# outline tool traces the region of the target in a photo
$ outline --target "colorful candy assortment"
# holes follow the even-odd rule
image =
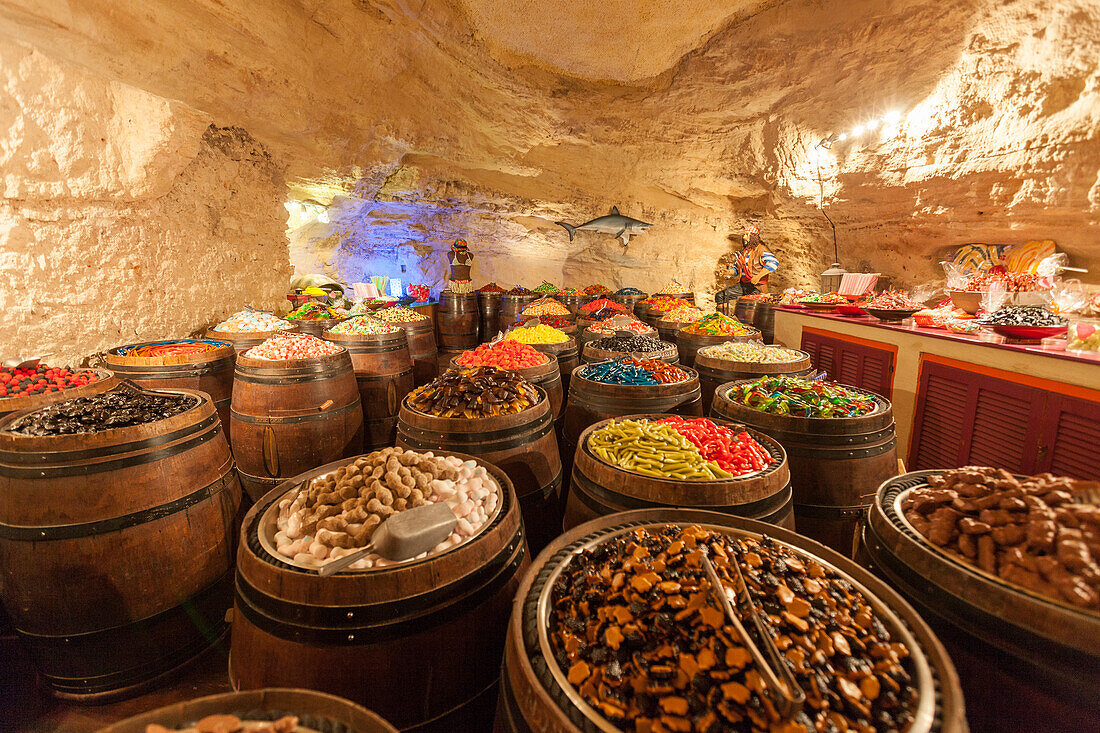
[[[566,341],[570,338],[562,331],[547,325],[539,325],[535,326],[513,328],[506,336],[505,340],[512,340],[527,344],[540,344],[561,343]]]
[[[705,347],[699,350],[699,355],[729,361],[740,362],[773,364],[795,362],[805,357],[804,353],[799,351],[779,346],[765,346],[749,343],[728,342]]]
[[[689,375],[678,367],[659,360],[626,358],[591,363],[584,366],[578,373],[581,377],[593,381],[606,384],[633,385],[653,385],[683,382],[689,379]]]
[[[268,312],[248,310],[244,310],[233,315],[213,328],[214,331],[230,333],[255,333],[273,331],[291,328],[293,324]]]
[[[694,306],[689,305],[672,309],[662,316],[662,320],[668,321],[674,323],[691,323],[700,319],[705,315],[702,310]]]
[[[245,351],[242,355],[248,358],[271,360],[292,360],[313,358],[338,353],[342,347],[308,334],[297,333],[277,332],[260,344]]]
[[[592,333],[602,335],[614,335],[615,331],[622,330],[626,330],[641,334],[653,333],[653,329],[647,324],[643,322],[633,318],[625,316],[618,316],[599,321],[589,326],[587,330]]]
[[[654,295],[641,302],[648,304],[650,313],[661,313],[670,311],[677,308],[690,306],[692,305],[689,301],[679,298],[666,295]]]
[[[658,424],[646,419],[625,419],[613,421],[589,434],[587,444],[590,451],[608,463],[633,472],[654,477],[682,480],[711,480],[732,478],[732,474],[705,458],[691,441],[671,426]]]
[[[861,416],[873,412],[876,408],[876,402],[869,397],[838,384],[787,376],[768,376],[757,380],[736,385],[728,392],[729,398],[755,410],[772,414],[819,418],[840,418]]]
[[[427,302],[430,297],[430,290],[427,285],[421,284],[410,284],[406,286],[406,291],[409,296],[413,298],[415,302]]]
[[[565,296],[582,297],[586,295],[585,291],[575,288],[567,288],[559,291],[558,294],[560,296]]]
[[[374,335],[392,333],[398,331],[399,327],[393,326],[378,318],[366,315],[352,317],[333,327],[329,332],[336,334]]]
[[[609,309],[619,313],[627,313],[627,307],[605,297],[602,297],[580,306],[580,310],[587,313],[592,313],[598,311]]]
[[[307,302],[287,315],[286,318],[291,321],[300,320],[335,320],[341,317],[335,310],[321,303],[315,302]]]
[[[147,344],[130,349],[123,347],[118,349],[119,355],[142,357],[157,357],[191,355],[213,350],[227,345],[223,342],[204,340],[188,340],[176,340]]]
[[[881,292],[876,294],[867,300],[863,307],[868,308],[888,310],[920,310],[924,308],[923,304],[911,299],[906,291],[894,290]]]
[[[374,315],[381,320],[392,323],[407,323],[428,320],[430,320],[428,316],[411,309],[402,307],[390,307],[376,312]]]
[[[706,418],[686,418],[676,415],[655,421],[659,425],[668,425],[690,441],[705,460],[714,462],[723,470],[737,476],[741,476],[762,470],[775,461],[772,457],[753,437],[743,430],[737,432],[723,425],[718,424]]]
[[[480,418],[517,413],[539,402],[540,396],[534,386],[513,371],[489,366],[470,369],[451,369],[431,382],[412,391],[407,398],[408,405],[419,412],[440,417]]]
[[[521,310],[523,315],[531,316],[554,315],[568,315],[572,312],[568,308],[556,300],[548,297],[534,302]]]
[[[661,290],[657,291],[660,294],[668,294],[679,295],[689,293],[689,289],[673,279],[668,282]]]
[[[816,291],[807,289],[789,288],[782,292],[779,298],[779,303],[783,305],[792,305],[818,295]]]
[[[559,289],[554,285],[544,280],[540,285],[534,288],[534,292],[539,293],[555,294],[559,292]]]
[[[700,335],[718,335],[737,336],[751,334],[754,329],[746,326],[735,318],[730,317],[720,313],[712,313],[692,323],[681,328],[682,332]]]
[[[509,369],[517,369],[542,365],[548,362],[548,357],[530,346],[516,341],[503,340],[492,344],[482,344],[472,350],[465,351],[456,359],[456,363],[464,367],[494,366]]]
[[[584,289],[584,293],[588,295],[597,295],[606,294],[612,292],[609,288],[601,284],[592,284]]]
[[[522,325],[536,318],[543,324],[549,326],[560,329],[571,326],[575,323],[570,317],[563,315],[533,315],[521,314],[516,321],[516,325]]]
[[[1042,283],[1038,275],[1032,273],[997,271],[990,271],[972,274],[968,277],[964,286],[964,290],[973,292],[988,291],[995,283],[1008,292],[1028,292],[1042,289]]]
[[[89,370],[76,371],[65,367],[49,367],[43,363],[33,367],[19,368],[0,366],[0,398],[24,396],[60,391],[97,382],[99,378],[95,371]]]
[[[848,303],[848,299],[834,292],[824,294],[814,293],[806,295],[800,298],[797,302],[804,303],[836,304],[835,305]]]

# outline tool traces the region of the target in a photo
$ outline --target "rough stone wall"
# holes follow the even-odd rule
[[[184,336],[247,304],[274,307],[281,301],[290,272],[285,234],[284,185],[281,171],[259,143],[241,129],[215,127],[206,114],[49,58],[25,46],[0,41],[0,169],[4,186],[0,205],[0,331],[4,357],[46,355],[50,363],[77,363],[92,353],[133,341]]]
[[[499,0],[298,0],[273,6],[262,0],[148,0],[143,4],[68,3],[57,0],[0,0],[0,34],[17,35],[47,53],[208,114],[215,125],[243,127],[286,167],[290,195],[309,207],[290,216],[291,255],[297,270],[320,270],[350,281],[378,272],[441,284],[449,241],[463,235],[477,254],[474,279],[531,284],[541,278],[582,285],[594,280],[653,290],[673,275],[703,293],[714,289],[714,265],[732,247],[727,236],[747,223],[757,224],[784,264],[774,285],[811,284],[833,258],[830,228],[817,208],[817,140],[895,108],[902,115],[897,136],[838,143],[820,159],[825,202],[837,225],[843,265],[892,272],[903,285],[925,282],[944,248],[972,241],[1011,243],[1050,237],[1100,281],[1100,139],[1100,7],[1092,0],[855,0],[711,3],[692,25],[682,3],[601,3],[598,25],[574,3],[536,3],[546,13],[509,13]],[[655,225],[626,248],[606,234],[580,233],[573,244],[554,220],[581,223],[612,207]],[[678,13],[676,24],[662,21],[661,14]]]

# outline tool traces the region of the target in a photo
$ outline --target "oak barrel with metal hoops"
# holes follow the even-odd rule
[[[755,329],[750,328],[747,333],[738,335],[697,334],[684,329],[693,324],[685,324],[677,331],[676,342],[682,364],[686,366],[694,366],[697,353],[701,348],[730,341],[741,343],[758,342],[761,336],[760,332]]]
[[[140,386],[152,389],[180,388],[197,390],[210,394],[228,439],[230,428],[229,416],[236,351],[227,341],[186,339],[134,344],[112,348],[104,356],[105,363],[122,379],[129,379]],[[163,345],[168,351],[177,346],[182,349],[207,347],[206,350],[189,353],[155,355],[135,354],[140,349],[153,349]]]
[[[236,599],[229,670],[232,683],[241,689],[297,685],[348,698],[377,712],[403,731],[440,733],[487,730],[495,700],[505,626],[520,576],[528,563],[523,524],[512,485],[502,470],[478,457],[435,449],[439,452],[480,462],[503,489],[502,504],[495,518],[475,537],[444,552],[413,561],[369,570],[347,570],[322,579],[317,572],[282,561],[261,545],[260,532],[273,536],[275,516],[269,510],[303,481],[335,470],[349,461],[336,461],[286,481],[255,505],[244,520],[238,553]]]
[[[364,416],[364,450],[368,451],[393,445],[396,435],[397,414],[401,401],[414,386],[413,365],[404,329],[399,328],[396,332],[380,334],[340,334],[325,331],[324,338],[347,349],[351,359]]]
[[[544,344],[529,344],[536,350],[546,354],[553,355],[557,360],[564,392],[568,392],[571,376],[576,367],[580,364],[576,340],[570,336],[565,342]]]
[[[243,721],[276,721],[285,716],[295,716],[303,728],[344,733],[397,733],[397,729],[366,708],[339,697],[310,690],[286,688],[265,688],[249,691],[216,694],[179,702],[134,716],[100,729],[97,733],[147,733],[147,726],[161,726],[170,730],[192,727],[197,721],[212,715],[231,715]]]
[[[501,306],[501,322],[504,326],[515,322],[521,313],[523,309],[540,297],[540,295],[532,293],[524,294],[504,293]]]
[[[203,392],[176,389],[159,391],[192,397],[195,406],[166,419],[135,426],[64,435],[32,436],[8,431],[13,422],[34,411],[17,413],[0,422],[0,570],[2,601],[43,679],[56,696],[88,703],[138,694],[193,659],[224,635],[232,590],[232,565],[236,517],[242,498],[232,457],[211,398]],[[141,390],[125,382],[115,390]]]
[[[657,319],[653,326],[656,331],[660,340],[675,344],[677,343],[677,334],[682,325],[686,325],[692,321],[676,321],[668,319],[667,312],[662,317]]]
[[[445,289],[440,295],[439,306],[436,312],[439,332],[439,348],[448,350],[473,348],[478,344],[479,326],[480,319],[477,294],[473,292],[457,294]]]
[[[621,728],[591,710],[567,679],[568,670],[561,670],[548,635],[551,593],[561,572],[583,551],[638,528],[659,527],[671,523],[683,526],[698,525],[739,536],[758,538],[765,535],[811,557],[853,585],[870,603],[885,629],[910,651],[908,659],[918,696],[913,733],[967,733],[968,728],[958,676],[942,644],[917,612],[886,584],[850,560],[790,530],[741,517],[694,509],[661,508],[629,511],[600,518],[574,528],[556,539],[533,563],[523,577],[512,605],[512,615],[507,628],[501,689],[493,733],[590,733]],[[670,716],[673,723],[688,720],[683,730],[693,730],[689,718]],[[635,730],[633,720],[621,729]]]
[[[660,350],[645,352],[631,352],[613,351],[595,347],[596,341],[587,342],[582,351],[582,363],[590,363],[626,357],[631,357],[639,359],[656,359],[672,364],[680,364],[679,353],[675,344],[664,342],[665,346]]]
[[[558,534],[561,524],[561,505],[563,476],[549,398],[541,387],[536,386],[540,401],[518,413],[482,418],[445,418],[424,414],[409,407],[407,398],[402,404],[399,416],[396,445],[419,451],[458,451],[477,456],[501,469],[510,479],[515,488],[523,518],[529,546],[533,554],[537,554],[547,542]]]
[[[753,324],[755,315],[758,305],[762,301],[741,296],[736,301],[733,315],[736,319],[745,324]]]
[[[277,361],[239,356],[236,363],[231,410],[232,446],[245,492],[254,502],[287,478],[333,460],[361,453],[363,437],[363,413],[358,386],[348,350],[342,347],[338,353],[313,358]]]
[[[598,517],[634,509],[668,507],[689,507],[743,516],[794,530],[790,476],[784,451],[777,441],[750,428],[715,419],[716,423],[737,431],[745,429],[774,460],[766,469],[746,476],[720,480],[686,481],[654,477],[626,470],[603,461],[587,446],[588,435],[612,422],[607,420],[590,425],[581,435],[576,452],[563,521],[564,532]],[[618,419],[663,419],[667,414],[627,415]]]
[[[734,386],[752,380],[743,380],[718,386],[712,405],[711,415],[750,426],[776,439],[786,450],[792,478],[795,516],[799,532],[849,556],[855,552],[867,508],[871,503],[880,484],[897,473],[896,438],[891,402],[880,395],[850,387],[845,388],[872,400],[875,406],[872,412],[857,417],[821,418],[768,414],[729,399],[729,392]]]
[[[761,338],[765,344],[774,344],[774,323],[775,305],[768,302],[759,302],[755,311],[752,324],[755,328],[761,332]]]
[[[503,331],[507,324],[503,324],[501,318],[501,312],[503,293],[499,292],[487,292],[477,291],[477,296],[479,311],[479,341],[488,342],[493,340],[499,332]]]
[[[578,368],[573,375],[567,396],[561,445],[563,450],[572,458],[576,451],[581,434],[591,425],[610,418],[634,414],[679,414],[686,417],[703,415],[697,374],[692,369],[683,369],[690,377],[679,383],[651,385],[628,385],[606,384],[581,377]]]
[[[577,314],[581,306],[590,301],[592,297],[588,295],[566,295],[554,294],[553,297],[567,307],[572,313]]]
[[[764,363],[731,361],[711,356],[700,350],[696,355],[693,367],[698,373],[702,395],[704,413],[709,415],[716,388],[722,384],[733,381],[752,379],[775,375],[786,375],[798,377],[806,377],[813,374],[809,353],[797,350],[800,357],[793,361],[781,363]]]
[[[438,375],[438,350],[435,335],[434,321],[430,318],[425,318],[419,320],[394,323],[404,329],[411,358],[413,362],[414,376],[414,384],[419,387],[433,380]]]
[[[1100,614],[1017,586],[983,571],[958,556],[945,553],[917,532],[900,511],[901,500],[910,489],[926,486],[928,478],[942,471],[926,470],[903,474],[886,481],[878,488],[864,531],[863,547],[874,571],[912,603],[941,638],[956,664],[969,705],[969,718],[974,730],[1024,730],[1079,731],[1095,729],[1100,716],[1100,699],[1096,695],[1100,671]]]

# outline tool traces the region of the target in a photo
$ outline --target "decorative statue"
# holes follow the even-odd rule
[[[452,293],[468,293],[474,291],[471,279],[471,270],[474,256],[469,250],[465,239],[456,239],[450,250],[450,275],[447,287]]]
[[[721,274],[726,279],[727,287],[716,294],[715,299],[716,304],[736,301],[739,296],[768,292],[768,277],[778,269],[779,263],[773,253],[767,250],[758,227],[748,226],[740,237],[741,249],[734,253],[730,261],[725,262]],[[728,239],[735,241],[736,235],[731,234]]]

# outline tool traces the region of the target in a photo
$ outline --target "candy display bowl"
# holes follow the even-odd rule
[[[884,309],[867,307],[866,312],[884,322],[899,322],[922,309]]]
[[[1068,324],[1045,326],[1003,325],[993,325],[988,327],[993,329],[996,333],[1007,338],[1026,340],[1038,340],[1063,334],[1067,330]]]
[[[976,314],[980,307],[983,294],[981,291],[969,291],[947,290],[953,304],[958,308],[972,315]]]
[[[837,314],[847,316],[860,316],[867,315],[867,310],[860,306],[848,304],[849,305],[841,304],[836,307]]]

